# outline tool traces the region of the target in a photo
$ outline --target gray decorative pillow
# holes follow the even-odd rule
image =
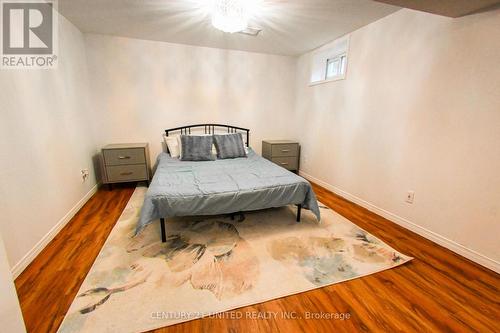
[[[217,157],[220,159],[224,159],[242,157],[246,157],[246,154],[242,136],[241,133],[235,133],[233,134],[213,135],[214,142],[217,152]]]
[[[181,135],[180,139],[182,148],[181,149],[182,153],[181,160],[186,161],[205,161],[214,160],[214,155],[213,157],[212,151],[213,137],[211,136]]]

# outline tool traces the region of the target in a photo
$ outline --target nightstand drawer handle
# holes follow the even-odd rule
[[[285,152],[290,152],[290,149],[283,149],[280,151]]]
[[[288,165],[288,163],[286,162],[281,162],[280,165]]]
[[[118,156],[118,159],[122,160],[123,159],[129,159],[132,157],[128,156]]]
[[[132,172],[123,172],[119,174],[123,176],[131,175],[134,173]]]

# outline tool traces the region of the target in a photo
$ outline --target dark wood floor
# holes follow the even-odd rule
[[[475,331],[484,332],[500,332],[500,276],[332,193],[318,186],[314,186],[319,200],[350,220],[383,240],[396,249],[416,258],[411,262],[396,268],[358,279],[236,310],[244,315],[242,319],[204,318],[158,330],[155,332],[246,332],[269,331],[291,332],[300,331],[312,332],[395,331],[409,332],[416,331],[449,332]],[[56,331],[100,249],[133,192],[134,186],[116,186],[113,191],[99,190],[70,222],[15,281],[28,332],[52,332]],[[273,318],[269,319],[246,319],[248,313],[263,313],[267,311],[276,312],[289,311],[303,317],[305,312],[350,313],[350,318],[345,320],[323,319],[318,320]]]

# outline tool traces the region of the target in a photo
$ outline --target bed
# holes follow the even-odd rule
[[[219,124],[200,124],[181,127],[165,130],[166,137],[174,131],[186,135],[197,129],[203,129],[204,134],[212,134],[221,129],[229,133],[244,132],[248,149],[247,157],[230,159],[219,159],[212,161],[182,161],[177,158],[172,158],[167,151],[162,153],[157,158],[156,170],[147,192],[136,228],[136,234],[140,233],[145,226],[160,218],[161,241],[166,242],[166,228],[165,219],[176,216],[189,216],[231,214],[297,204],[297,221],[300,222],[301,207],[313,211],[319,222],[320,216],[318,204],[313,190],[309,182],[297,175],[259,156],[248,146],[249,138],[249,129]]]

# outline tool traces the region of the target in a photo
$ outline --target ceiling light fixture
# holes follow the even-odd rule
[[[248,26],[247,28],[241,31],[238,31],[238,33],[250,36],[255,37],[263,30],[261,29],[256,27],[252,27]]]
[[[212,24],[215,28],[228,33],[232,33],[244,30],[248,27],[249,11],[245,0],[213,0],[212,17]]]

